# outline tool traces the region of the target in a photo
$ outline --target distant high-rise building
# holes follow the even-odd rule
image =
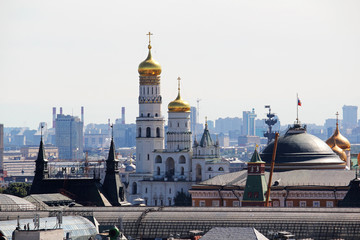
[[[83,124],[78,117],[74,117],[69,115],[58,114],[56,120],[56,132],[55,130],[56,145],[59,150],[59,159],[78,160],[83,158]]]
[[[122,107],[122,113],[121,120],[121,124],[125,124],[125,107]]]
[[[0,124],[0,170],[3,169],[3,157],[4,143],[3,141],[4,137],[3,124]]]
[[[357,115],[358,107],[356,106],[350,106],[344,105],[343,108],[343,122],[342,124],[344,128],[349,128],[351,129],[357,127]]]
[[[255,118],[256,116],[254,108],[253,108],[251,112],[249,111],[243,111],[243,135],[255,136],[256,132],[255,123]]]
[[[237,117],[232,118],[226,117],[228,118],[218,118],[215,122],[215,131],[219,133],[229,133],[229,131],[236,131],[236,130],[240,131],[241,129],[242,123],[242,119]]]
[[[196,131],[197,117],[197,111],[196,107],[191,107],[190,121],[191,123],[191,132],[195,134],[196,134],[196,133],[195,129]]]

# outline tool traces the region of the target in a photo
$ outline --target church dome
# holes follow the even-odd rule
[[[275,170],[313,169],[345,169],[346,163],[339,158],[325,142],[313,135],[307,133],[305,128],[304,128],[299,125],[295,125],[288,130],[284,136],[279,136],[275,162]],[[266,162],[266,165],[270,165],[274,146],[274,140],[262,151],[261,156],[262,160]]]
[[[168,104],[168,111],[171,112],[190,112],[191,106],[190,108],[190,104],[182,99],[180,93],[180,78],[179,76],[177,80],[179,81],[178,86],[178,95],[176,99]]]
[[[335,133],[325,142],[332,148],[336,145],[342,149],[345,150],[350,150],[351,146],[349,141],[342,135],[341,134],[339,130],[338,124],[337,122]]]
[[[151,51],[151,45],[148,46],[149,52],[147,58],[142,62],[139,65],[138,69],[138,73],[142,76],[155,76],[160,75],[162,70],[160,64],[152,58]]]
[[[190,112],[190,104],[182,99],[180,95],[180,93],[177,98],[173,101],[168,104],[168,111],[171,112]]]
[[[339,158],[345,162],[346,162],[347,158],[345,151],[338,146],[336,145],[335,144],[332,148],[333,152],[335,152],[339,157]]]

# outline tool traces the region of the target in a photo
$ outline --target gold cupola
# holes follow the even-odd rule
[[[171,112],[190,112],[190,104],[182,99],[180,95],[180,82],[181,78],[179,76],[178,79],[178,95],[176,99],[168,104],[168,111]]]
[[[342,161],[346,162],[347,158],[345,151],[336,145],[335,144],[332,148],[333,152],[337,154],[341,160],[344,160]]]
[[[152,58],[151,51],[151,43],[150,36],[153,34],[149,32],[147,35],[149,35],[149,43],[148,47],[149,51],[147,58],[142,62],[139,65],[138,69],[138,73],[142,76],[155,76],[160,75],[162,70],[160,64]]]
[[[343,150],[350,150],[351,146],[349,141],[342,135],[341,134],[339,130],[338,121],[338,113],[336,114],[337,116],[336,129],[333,135],[326,141],[327,145],[328,145],[332,148],[335,146],[337,146]]]

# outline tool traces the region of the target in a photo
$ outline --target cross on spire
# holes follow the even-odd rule
[[[177,78],[178,82],[178,91],[180,94],[180,82],[181,78],[179,77]]]
[[[111,124],[110,128],[111,126],[111,132],[112,130],[111,134],[111,138],[113,139],[113,124]]]
[[[339,113],[337,111],[335,115],[336,115],[336,125],[338,125],[338,119]]]
[[[148,46],[150,50],[151,48],[151,35],[152,35],[154,34],[150,32],[147,34],[145,34],[149,36],[149,45]]]

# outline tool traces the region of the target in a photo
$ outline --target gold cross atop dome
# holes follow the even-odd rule
[[[150,32],[147,34],[145,34],[149,36],[149,43],[148,48],[151,49],[151,35],[152,35],[154,34]]]
[[[336,125],[338,125],[338,119],[339,113],[337,111],[335,115],[336,115]]]
[[[178,82],[178,91],[180,94],[180,82],[181,78],[179,77],[177,78]]]

